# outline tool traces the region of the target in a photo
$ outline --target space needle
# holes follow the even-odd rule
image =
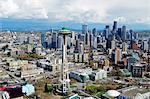
[[[60,83],[59,90],[62,94],[66,94],[69,90],[70,88],[70,82],[68,70],[68,66],[66,57],[67,43],[67,38],[71,33],[71,31],[65,28],[63,28],[59,31],[59,35],[63,37],[62,53],[62,64],[60,74]]]

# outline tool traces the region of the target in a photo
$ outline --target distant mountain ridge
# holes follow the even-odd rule
[[[47,31],[51,29],[52,28],[57,30],[63,27],[66,27],[72,30],[81,30],[82,28],[82,23],[68,22],[60,22],[52,23],[47,20],[29,20],[13,19],[0,19],[0,30],[7,31]],[[150,26],[143,24],[126,24],[126,25],[128,29],[132,29],[136,31],[150,31]],[[107,24],[93,23],[87,23],[88,25],[89,30],[91,30],[93,28],[97,28],[97,30],[103,30],[105,27],[105,25],[110,25],[110,28],[112,28],[113,20],[111,24]],[[125,24],[119,24],[118,22],[118,27],[120,27]]]

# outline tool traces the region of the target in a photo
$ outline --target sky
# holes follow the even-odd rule
[[[150,25],[150,0],[0,0],[0,19],[4,18],[13,19],[45,19],[49,21],[50,22],[63,22],[67,21],[85,23],[89,22],[94,23],[110,23],[115,20],[121,23],[140,23]]]

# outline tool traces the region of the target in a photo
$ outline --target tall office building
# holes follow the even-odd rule
[[[88,26],[86,25],[82,25],[82,33],[84,34],[88,33]]]
[[[104,37],[106,38],[106,29],[104,29],[103,32]]]
[[[44,48],[46,48],[46,39],[45,32],[42,32],[41,35],[41,43]]]
[[[148,45],[147,40],[143,40],[142,45],[142,49],[148,51],[149,46]]]
[[[113,30],[117,29],[117,21],[114,21]]]
[[[78,38],[78,34],[75,34],[75,40],[76,40],[80,39]]]
[[[75,40],[76,36],[75,38],[76,34],[77,33],[73,32],[71,34],[71,46],[75,45]]]
[[[75,44],[76,42],[75,47],[75,51],[77,52],[79,49],[79,40],[76,40]]]
[[[122,51],[118,48],[116,48],[115,51],[115,63],[116,65],[118,61],[121,61],[121,55],[122,57],[121,52]]]
[[[96,37],[97,35],[97,29],[95,27],[92,31],[93,36]]]
[[[72,31],[71,35],[71,39],[75,40],[76,33]]]
[[[109,25],[106,25],[105,30],[105,34],[104,34],[106,39],[108,39],[108,37],[110,34],[110,32]]]
[[[148,40],[148,52],[150,52],[150,37]]]
[[[109,29],[109,25],[105,25],[107,26],[104,28]]]
[[[138,40],[138,33],[135,33],[134,36],[135,39]]]
[[[150,72],[150,53],[148,51],[148,60],[147,71]]]
[[[93,44],[93,48],[97,49],[97,37],[94,37]]]
[[[53,48],[57,48],[57,42],[58,34],[54,32],[52,35],[52,46]]]
[[[51,28],[50,31],[52,34],[54,32],[53,28]]]
[[[133,40],[134,36],[133,34],[133,30],[129,30],[130,38],[130,40]]]
[[[115,62],[115,50],[112,50],[111,56],[112,62]]]
[[[126,32],[127,34],[126,27],[127,26],[122,26],[122,32],[121,37],[123,41],[126,41],[126,34],[127,36]]]
[[[48,48],[50,48],[51,50],[52,46],[52,34],[49,34],[48,41]]]
[[[89,45],[90,38],[89,40],[90,37],[90,34],[88,33],[86,33],[85,36],[85,45]]]
[[[122,37],[121,38],[122,34],[121,28],[118,28],[118,34],[121,39]]]
[[[111,49],[115,49],[116,47],[115,35],[114,37],[113,35],[111,42]]]
[[[150,37],[148,40],[148,62],[147,69],[149,73],[150,71]]]
[[[57,47],[58,49],[62,50],[63,42],[63,38],[64,37],[58,36]]]
[[[84,47],[82,42],[80,42],[79,45],[79,50],[78,50],[80,54],[83,54],[84,52]]]
[[[124,42],[122,44],[122,51],[126,52],[127,50],[127,44],[128,43]]]
[[[70,48],[71,46],[71,37],[68,37],[67,40],[67,48]]]
[[[97,43],[102,43],[103,39],[102,41],[102,36],[100,35],[98,36],[97,37]]]
[[[130,33],[131,32],[127,31],[126,36],[126,40],[130,41],[131,37]]]
[[[131,50],[133,47],[133,31],[131,30],[129,31],[130,35],[130,40]]]
[[[106,42],[105,36],[104,38],[102,35],[102,42]]]
[[[85,42],[85,35],[88,33],[84,34],[79,34],[78,36],[79,40]]]
[[[113,32],[112,30],[113,34],[115,34],[117,33],[117,21],[114,21],[113,28]]]
[[[91,48],[93,46],[93,42],[94,38],[97,38],[95,37],[94,37],[92,33],[90,33],[89,40],[89,44]]]
[[[33,40],[31,35],[30,34],[27,38],[27,42],[28,44],[32,44],[33,42]]]

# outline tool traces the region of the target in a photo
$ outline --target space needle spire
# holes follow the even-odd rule
[[[59,90],[60,90],[62,94],[66,94],[67,92],[68,90],[69,92],[70,86],[70,81],[68,71],[68,66],[66,57],[67,43],[67,38],[71,33],[71,31],[65,28],[63,28],[59,31],[59,35],[63,37],[62,53],[62,63],[60,75],[60,86]]]

